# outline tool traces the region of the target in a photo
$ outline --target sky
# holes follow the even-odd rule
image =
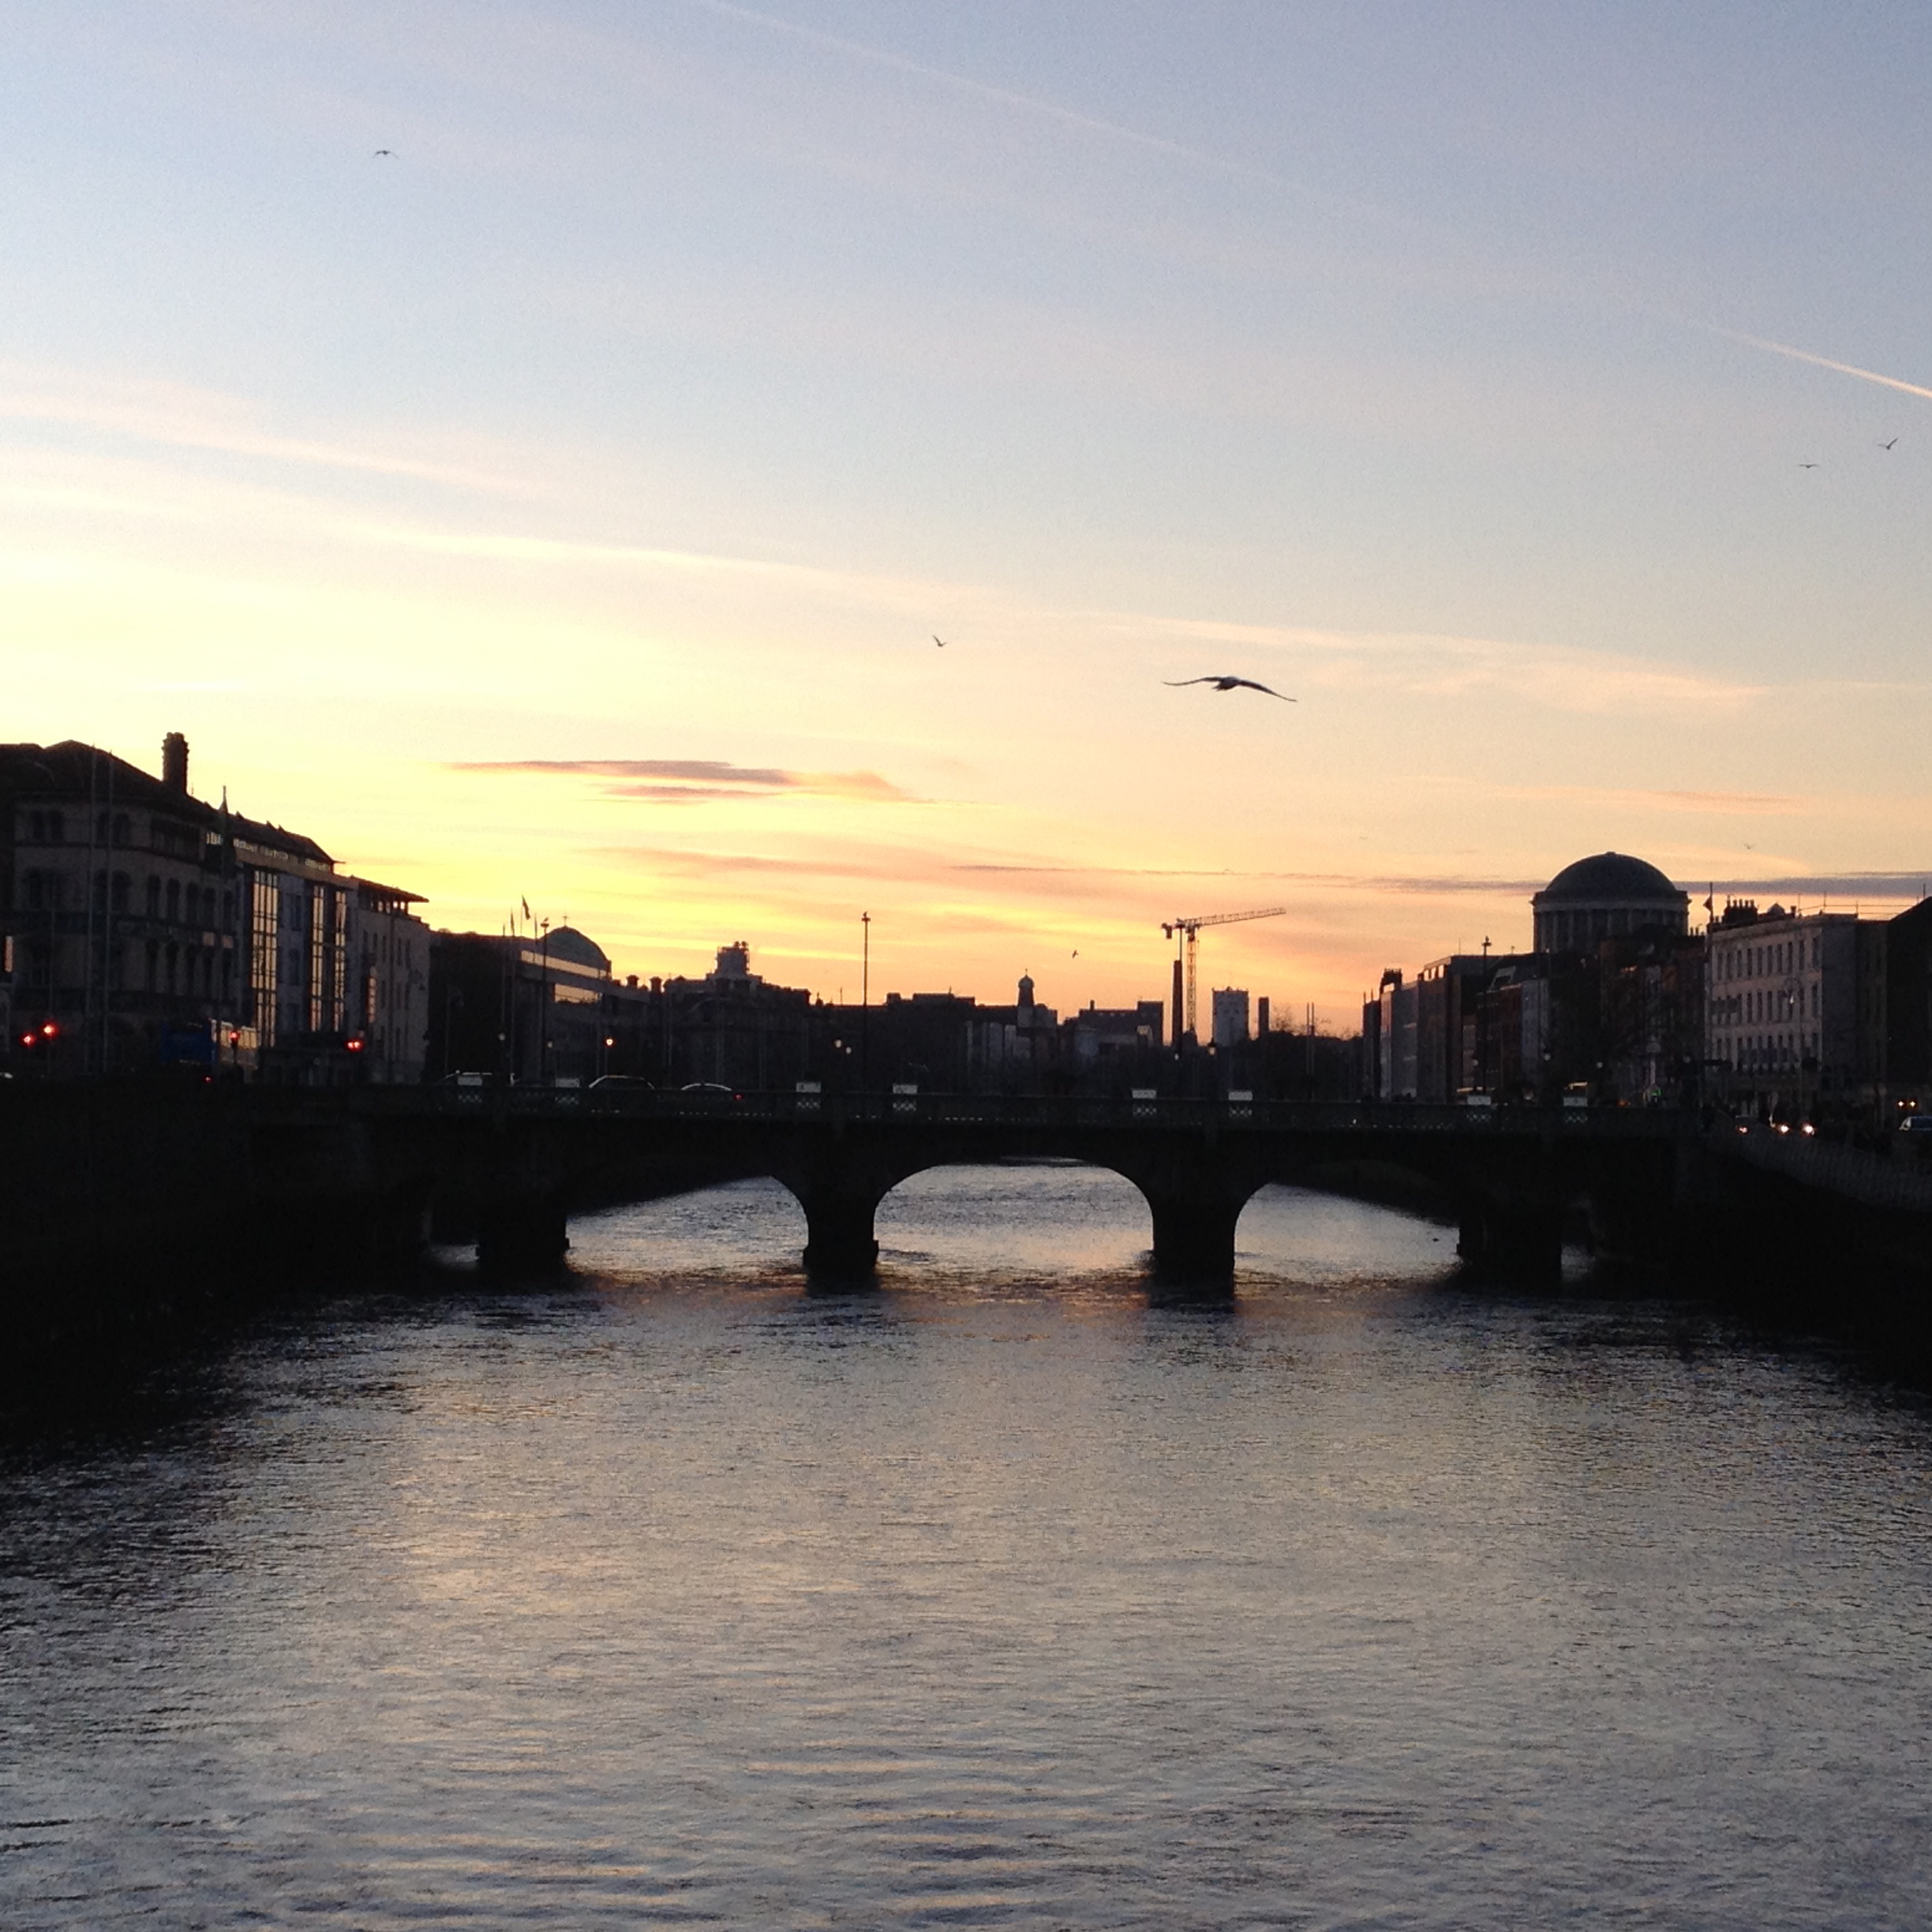
[[[856,998],[863,912],[871,914],[871,987],[1008,998],[1021,971],[1059,1008],[1164,996],[1174,915],[1284,908],[1202,940],[1202,975],[1349,1031],[1383,967],[1529,942],[1529,893],[1576,856],[1633,851],[1704,893],[1893,910],[1931,878],[1932,12],[1916,5],[1376,4],[1373,0],[545,0],[302,6],[267,0],[15,0],[0,77],[0,737],[97,743],[155,769],[164,731],[188,734],[197,791],[316,837],[346,868],[426,894],[434,924],[495,932],[520,904],[598,938],[621,973],[695,973],[739,938],[769,978]],[[1165,682],[1225,672],[1264,681],[1294,702]]]

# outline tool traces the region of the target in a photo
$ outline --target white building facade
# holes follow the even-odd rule
[[[1721,1079],[1728,1073],[1732,1091],[1855,1093],[1882,1077],[1885,1036],[1884,927],[1847,913],[1795,914],[1775,905],[1762,916],[1749,904],[1729,908],[1707,937],[1705,1054]]]
[[[1247,1042],[1250,1036],[1250,994],[1247,989],[1214,989],[1211,994],[1211,1040],[1215,1046],[1224,1049]]]

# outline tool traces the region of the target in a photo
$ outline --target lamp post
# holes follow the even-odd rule
[[[860,1052],[862,1091],[867,1086],[869,1080],[869,940],[870,915],[868,910],[862,912],[862,1016]]]
[[[550,1009],[550,992],[548,971],[548,941],[552,923],[547,917],[541,922],[538,1054],[537,1084],[546,1087],[549,1083],[552,1017]]]

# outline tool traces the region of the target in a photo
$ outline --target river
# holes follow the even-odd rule
[[[579,1220],[564,1286],[496,1294],[455,1272],[445,1293],[291,1301],[193,1354],[164,1398],[122,1421],[19,1439],[0,1451],[0,1923],[9,1927],[838,1926],[1920,1927],[1932,1921],[1932,1429],[1925,1405],[1822,1346],[1751,1336],[1707,1311],[1597,1293],[1585,1279],[1544,1297],[1478,1293],[1458,1281],[1448,1232],[1354,1202],[1270,1189],[1243,1218],[1237,1292],[1221,1303],[1163,1299],[1144,1278],[1145,1210],[1125,1182],[1088,1169],[1043,1167],[931,1173],[888,1200],[877,1291],[814,1297],[795,1269],[803,1219],[776,1187],[754,1183]]]

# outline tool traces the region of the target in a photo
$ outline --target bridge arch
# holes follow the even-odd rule
[[[1148,1211],[1154,1272],[1169,1282],[1226,1281],[1234,1273],[1235,1228],[1245,1202],[1271,1176],[1245,1163],[1179,1159],[1169,1149],[1151,1159],[1115,1144],[1072,1150],[1065,1158],[1115,1174],[1138,1190]],[[777,1163],[775,1176],[794,1194],[806,1214],[808,1235],[803,1260],[809,1271],[831,1276],[863,1275],[875,1268],[879,1251],[875,1225],[878,1207],[893,1189],[919,1174],[955,1166],[996,1166],[1001,1164],[942,1149],[912,1158],[857,1159],[805,1170]]]
[[[1005,1254],[1023,1267],[1122,1269],[1144,1264],[1151,1237],[1151,1219],[1145,1198],[1133,1181],[1112,1166],[1067,1155],[934,1163],[897,1181],[880,1203],[876,1227],[886,1250],[912,1244],[945,1266],[978,1266],[987,1257]]]

